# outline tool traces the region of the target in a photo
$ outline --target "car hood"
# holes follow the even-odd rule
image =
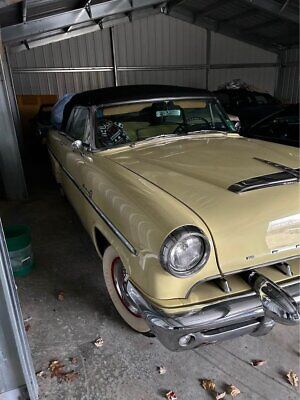
[[[207,226],[211,233],[220,267],[224,273],[285,258],[296,255],[300,232],[299,193],[299,184],[282,185],[240,193],[235,193],[227,189],[232,185],[246,179],[279,172],[278,168],[261,161],[258,158],[282,164],[292,168],[297,168],[299,164],[296,150],[286,146],[239,137],[221,135],[202,137],[198,135],[176,139],[164,139],[138,144],[132,148],[111,153],[108,157],[130,170],[158,186],[183,203],[199,216]]]

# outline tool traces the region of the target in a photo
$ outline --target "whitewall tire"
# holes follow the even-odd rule
[[[134,307],[127,302],[121,294],[120,286],[122,285],[123,279],[125,276],[125,269],[118,254],[115,249],[110,245],[105,251],[103,255],[103,273],[106,286],[107,290],[112,301],[115,307],[120,315],[125,321],[129,326],[138,332],[143,333],[147,333],[151,331],[143,318],[139,316],[138,311],[134,309]]]

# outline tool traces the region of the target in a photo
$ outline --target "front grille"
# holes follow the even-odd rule
[[[300,258],[295,258],[271,264],[255,266],[239,270],[236,270],[226,274],[213,277],[208,280],[198,282],[190,289],[186,296],[187,299],[192,292],[196,291],[200,302],[205,301],[204,293],[209,293],[209,298],[221,298],[230,295],[237,294],[243,292],[252,291],[252,289],[243,277],[245,273],[254,270],[258,270],[260,274],[265,276],[276,283],[279,283],[285,281],[289,281],[299,274]]]

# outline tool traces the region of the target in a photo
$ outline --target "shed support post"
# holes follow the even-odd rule
[[[283,70],[283,51],[281,51],[277,56],[278,67],[277,70],[277,81],[275,87],[275,91],[274,95],[279,99],[282,100],[282,88]]]
[[[113,67],[114,78],[114,82],[115,86],[119,86],[118,75],[118,70],[116,58],[116,53],[115,40],[113,27],[110,27],[109,29],[110,35],[110,39],[111,51]]]
[[[16,113],[17,107],[15,98],[13,85],[11,79],[10,71],[6,53],[0,36],[0,188],[3,186],[6,197],[12,200],[24,200],[27,196],[27,192],[23,168],[19,148],[17,133],[18,127],[17,122],[18,116]]]
[[[211,60],[211,31],[207,29],[206,32],[206,88],[208,91],[209,87],[209,76]]]

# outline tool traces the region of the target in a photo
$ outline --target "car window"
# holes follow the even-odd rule
[[[84,108],[79,107],[72,110],[67,127],[67,134],[73,138],[75,140],[79,140],[84,141],[85,139],[86,129],[88,124],[89,118],[89,110],[86,108]]]
[[[299,130],[299,114],[290,114],[285,111],[275,115],[271,116],[260,123],[256,125],[251,129],[250,134],[254,136],[268,138],[289,139],[296,142],[298,140]]]
[[[219,93],[218,92],[217,97],[223,106],[225,107],[230,105],[230,98],[228,94],[226,93]]]
[[[266,96],[262,95],[254,95],[255,100],[258,105],[267,104],[268,104],[268,100]]]
[[[247,107],[253,105],[254,105],[254,101],[253,97],[249,94],[244,93],[242,94],[237,94],[233,95],[233,100],[237,107]]]
[[[234,130],[227,116],[220,108],[217,102],[213,99],[208,99],[190,100],[181,99],[177,100],[168,100],[140,103],[134,103],[107,107],[97,109],[95,117],[96,127],[96,147],[101,148],[107,148],[128,143],[136,142],[162,135],[179,134],[178,129],[182,129],[181,133],[190,132],[213,130],[233,131]]]

